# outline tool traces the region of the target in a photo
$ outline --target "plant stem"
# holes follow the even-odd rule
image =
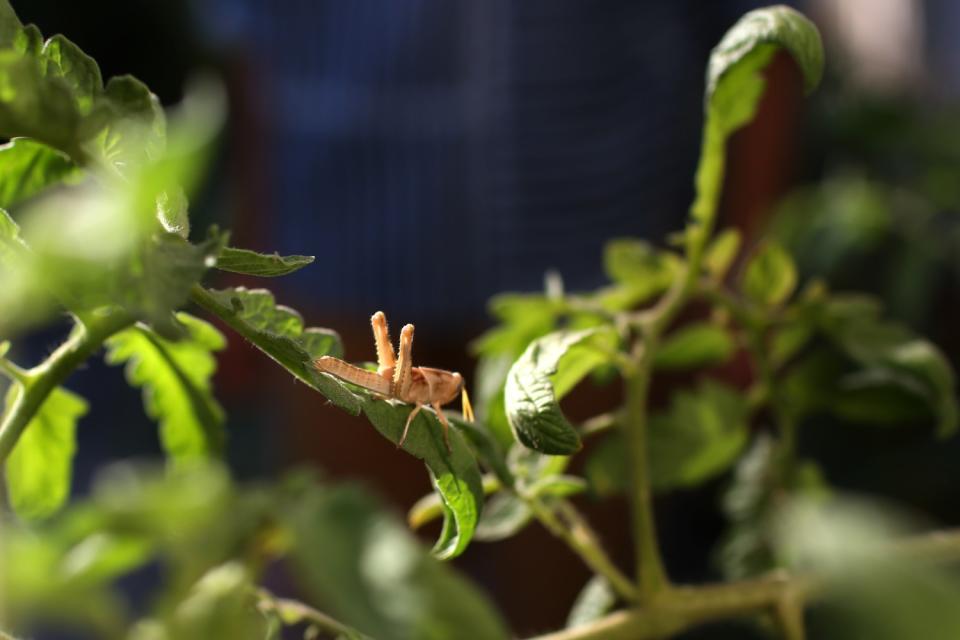
[[[82,322],[78,319],[68,338],[42,363],[27,371],[17,369],[20,373],[18,383],[22,386],[11,405],[7,406],[0,425],[0,463],[5,462],[25,429],[51,392],[66,380],[71,373],[101,346],[106,338],[133,323],[133,318],[123,312],[113,311],[100,315],[91,315]]]
[[[636,572],[642,602],[649,600],[668,583],[658,544],[653,509],[651,484],[649,474],[649,457],[647,435],[648,396],[652,365],[650,355],[653,351],[648,340],[640,357],[636,371],[626,379],[626,418],[624,422],[624,433],[626,440],[632,478],[631,484],[632,518]]]
[[[777,613],[789,640],[802,639],[802,621],[798,622],[796,616],[805,602],[823,595],[826,585],[822,578],[812,574],[796,575],[778,573],[764,577],[727,583],[688,587],[674,587],[648,606],[615,612],[589,624],[537,637],[535,640],[647,640],[659,639],[711,622],[765,613]],[[960,529],[917,535],[891,543],[885,554],[894,554],[914,561],[947,563],[960,561]],[[781,616],[784,605],[788,610],[790,622]]]
[[[256,594],[258,601],[257,606],[263,611],[271,611],[276,613],[285,624],[308,623],[337,636],[343,636],[350,639],[361,639],[365,637],[356,630],[324,613],[300,601],[276,597],[267,590],[261,588],[256,590]]]
[[[638,594],[634,585],[614,564],[607,555],[599,541],[598,536],[572,504],[564,500],[557,500],[556,505],[556,512],[545,504],[538,498],[519,496],[524,500],[538,520],[552,533],[561,539],[577,553],[591,570],[605,578],[620,597],[629,602],[636,602]]]

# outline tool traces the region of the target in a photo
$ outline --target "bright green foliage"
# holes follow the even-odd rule
[[[225,413],[213,395],[210,379],[216,367],[213,353],[225,347],[225,339],[212,325],[181,312],[176,319],[185,329],[183,338],[177,341],[166,340],[145,326],[134,326],[107,339],[107,362],[111,364],[126,363],[126,375],[131,386],[142,387],[146,413],[159,424],[162,443],[169,456],[179,462],[220,454],[224,448],[225,434],[223,428]]]
[[[217,268],[225,271],[263,277],[275,277],[289,274],[311,264],[314,260],[314,256],[302,256],[298,255],[282,256],[278,254],[266,255],[247,250],[227,247],[222,251],[217,260]]]
[[[38,519],[46,517],[58,510],[68,498],[71,482],[73,457],[75,452],[75,433],[77,422],[87,411],[87,403],[80,397],[62,388],[53,391],[33,418],[6,464],[6,481],[10,504],[20,517],[28,519]],[[6,400],[6,407],[14,405],[23,391],[18,383],[10,388]]]
[[[372,637],[388,639],[421,638],[438,640],[463,636],[467,629],[471,638],[482,640],[509,637],[505,627],[484,597],[450,568],[435,562],[419,548],[410,534],[401,526],[383,514],[376,503],[354,489],[342,489],[322,495],[306,495],[291,517],[299,569],[307,585],[339,618]]]
[[[705,323],[695,323],[682,328],[669,336],[659,348],[654,359],[654,367],[666,370],[677,370],[714,365],[724,362],[731,357],[735,349],[735,345],[729,333],[721,327]]]
[[[48,187],[65,182],[74,185],[82,175],[70,159],[61,152],[35,141],[24,138],[18,138],[0,147],[0,207],[7,208],[38,193]]]
[[[750,298],[758,303],[772,306],[779,305],[789,298],[795,290],[797,282],[797,273],[793,261],[780,245],[774,242],[768,242],[761,246],[748,262],[743,276],[741,285],[745,294]]]

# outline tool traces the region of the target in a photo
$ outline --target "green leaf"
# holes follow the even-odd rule
[[[8,267],[16,263],[22,254],[22,252],[26,250],[26,246],[20,234],[20,227],[10,216],[6,211],[0,208],[0,264]]]
[[[424,409],[413,421],[403,447],[405,451],[423,461],[428,469],[433,486],[441,498],[444,508],[444,527],[433,551],[436,557],[443,559],[453,558],[465,550],[473,536],[482,508],[484,497],[480,472],[475,458],[458,431],[451,428],[450,436],[451,452],[447,451],[442,435],[442,426],[430,411]],[[365,398],[362,404],[363,411],[378,432],[392,442],[398,443],[412,407],[379,399],[365,393]]]
[[[13,46],[16,39],[22,30],[23,26],[9,2],[9,0],[0,0],[0,47],[5,48]]]
[[[224,271],[262,277],[273,277],[285,275],[296,271],[314,262],[315,257],[296,255],[286,256],[261,254],[250,250],[227,247],[221,253],[217,261],[217,268]]]
[[[505,354],[515,358],[520,355],[530,342],[552,330],[557,317],[558,311],[554,302],[542,294],[523,294],[508,293],[494,296],[488,304],[491,314],[500,321],[500,325],[483,334],[472,343],[471,349],[474,353],[489,357]]]
[[[543,453],[565,455],[570,454],[580,449],[581,445],[579,435],[562,414],[551,378],[557,373],[560,360],[570,348],[601,332],[597,328],[574,332],[564,331],[554,332],[533,342],[509,370],[505,388],[505,404],[508,419],[515,436],[525,446]]]
[[[578,595],[567,617],[566,628],[572,628],[591,623],[599,619],[612,610],[617,601],[617,597],[609,583],[603,576],[594,575],[584,586]]]
[[[17,138],[0,147],[0,207],[7,208],[40,192],[47,187],[64,182],[71,184],[78,183],[83,174],[63,153],[36,141],[25,138]]]
[[[294,566],[315,598],[338,619],[357,628],[362,633],[385,640],[414,638],[432,640],[462,637],[467,629],[471,639],[482,640],[508,638],[507,629],[485,597],[449,565],[439,563],[424,552],[402,524],[385,514],[377,503],[356,489],[346,488],[323,492],[314,491],[297,500],[290,516],[291,526],[295,534]]]
[[[656,368],[668,370],[680,370],[714,365],[727,361],[735,352],[735,345],[729,333],[721,327],[706,323],[695,323],[682,328],[669,335],[655,353],[654,364]]]
[[[879,306],[872,300],[863,296],[835,296],[827,301],[820,320],[821,329],[832,341],[865,369],[863,376],[854,379],[852,383],[873,382],[890,383],[909,393],[925,399],[937,418],[939,435],[948,436],[956,430],[958,422],[958,409],[955,394],[955,375],[948,361],[935,345],[915,335],[902,325],[879,318]]]
[[[35,25],[31,24],[22,28],[16,35],[13,41],[12,48],[22,54],[30,56],[39,57],[41,51],[44,43],[43,37],[39,29]]]
[[[7,489],[11,505],[20,517],[31,520],[44,518],[51,515],[63,505],[69,494],[71,482],[73,456],[75,451],[75,437],[76,423],[87,411],[87,403],[80,397],[62,388],[57,388],[52,391],[27,426],[12,452],[6,464]],[[6,401],[8,408],[22,391],[20,385],[13,385],[8,393]]]
[[[250,290],[240,287],[217,291],[194,287],[191,299],[215,315],[300,380],[321,393],[339,407],[355,415],[359,413],[363,405],[362,398],[355,394],[336,378],[319,372],[312,363],[323,354],[338,357],[342,354],[342,347],[336,334],[328,330],[323,333],[329,340],[318,340],[313,330],[303,328],[303,320],[296,311],[276,304],[273,295],[265,289]]]
[[[23,56],[13,50],[1,50],[0,55],[0,136],[11,138],[16,137],[30,137],[62,151],[72,158],[82,158],[79,133],[80,114],[69,88],[58,79],[45,77],[37,60]]]
[[[175,233],[156,234],[147,244],[146,248],[135,262],[140,271],[127,285],[128,295],[118,298],[124,306],[138,317],[143,319],[167,337],[176,337],[179,332],[171,320],[171,313],[185,303],[193,285],[197,283],[210,267],[226,240],[226,236],[215,233],[201,244],[191,244]]]
[[[678,275],[680,264],[679,259],[673,254],[658,250],[645,241],[631,238],[620,238],[607,242],[604,251],[604,267],[608,276],[617,285],[598,291],[598,300],[603,307],[611,311],[625,310],[646,302],[667,289]]]
[[[650,422],[649,441],[651,482],[656,490],[665,490],[680,487],[694,486],[727,469],[734,463],[747,442],[748,432],[748,409],[744,397],[735,390],[713,381],[705,381],[694,391],[681,391],[673,395],[668,413],[654,415]]]
[[[475,538],[480,541],[487,542],[495,542],[509,538],[516,534],[532,521],[533,514],[529,507],[522,500],[512,493],[500,492],[493,496],[486,504],[476,530]]]
[[[123,175],[130,175],[133,170],[148,161],[160,159],[166,149],[167,127],[165,115],[158,98],[140,81],[131,75],[111,77],[94,107],[94,110],[84,123],[85,136],[94,138],[93,148],[103,161]]]
[[[532,497],[548,496],[557,497],[566,497],[584,492],[587,488],[586,481],[582,478],[574,476],[564,475],[550,475],[538,479],[530,485],[526,492]]]
[[[784,6],[775,6],[748,12],[730,29],[711,53],[707,74],[705,96],[705,123],[702,147],[696,175],[696,198],[691,208],[691,215],[695,225],[688,236],[688,247],[699,245],[707,239],[701,237],[716,216],[725,170],[725,147],[728,136],[752,119],[765,86],[761,73],[777,49],[785,49],[799,65],[808,92],[817,87],[823,72],[823,57],[822,44],[816,27],[799,12]]]
[[[704,256],[704,266],[711,277],[719,281],[724,279],[735,259],[740,248],[741,238],[739,231],[734,228],[728,228],[720,232],[708,247]]]
[[[186,195],[181,188],[161,191],[157,196],[156,201],[157,216],[164,230],[169,233],[178,235],[184,239],[188,239],[190,234],[189,205]]]
[[[656,492],[695,486],[726,470],[734,463],[746,444],[748,437],[748,410],[745,399],[738,392],[719,383],[707,380],[693,391],[685,390],[674,393],[668,411],[652,415],[649,424],[649,458],[651,482]],[[628,485],[629,470],[624,442],[620,433],[611,433],[604,439],[587,460],[585,474],[594,493],[602,496],[623,492]]]
[[[209,570],[194,584],[183,601],[178,603],[167,624],[167,637],[188,640],[206,640],[212,638],[235,638],[239,640],[263,640],[268,624],[253,605],[253,582],[248,570],[238,561],[231,561]]]
[[[62,35],[55,35],[46,41],[40,53],[41,68],[46,76],[61,79],[71,90],[79,112],[84,115],[91,110],[95,99],[103,90],[103,84],[99,68],[95,61],[72,42]]]
[[[780,5],[755,10],[747,13],[726,33],[719,44],[712,50],[708,68],[705,101],[708,106],[719,98],[718,93],[728,91],[725,86],[734,74],[746,66],[753,76],[748,79],[742,76],[738,79],[744,83],[739,89],[746,90],[750,85],[763,81],[757,75],[764,66],[751,58],[768,46],[785,49],[795,61],[803,75],[806,93],[812,92],[819,84],[822,77],[824,64],[822,43],[815,25],[794,9]],[[736,102],[724,105],[733,112],[752,110],[759,95],[752,97],[750,92],[740,98],[740,105],[753,101],[752,106],[738,106]]]
[[[791,296],[797,286],[797,274],[795,265],[792,259],[778,243],[770,241],[761,246],[747,264],[741,283],[743,291],[750,298],[764,305],[775,306],[783,303]]]
[[[108,364],[126,364],[126,377],[131,386],[142,387],[146,413],[159,423],[161,440],[168,455],[177,463],[218,455],[223,452],[225,440],[224,425],[225,413],[212,394],[211,379],[216,367],[214,352],[225,348],[225,339],[211,324],[180,312],[176,318],[185,328],[185,336],[179,341],[168,341],[144,326],[131,327],[109,338],[106,342]]]

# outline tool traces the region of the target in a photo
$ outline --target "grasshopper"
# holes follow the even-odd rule
[[[379,310],[371,318],[378,363],[376,372],[357,367],[335,357],[324,356],[314,361],[317,369],[369,390],[387,399],[394,399],[415,405],[407,418],[402,435],[397,446],[402,446],[407,436],[411,423],[425,405],[430,405],[436,413],[443,428],[443,436],[447,451],[451,451],[448,420],[441,409],[442,405],[452,402],[458,394],[462,394],[463,416],[471,422],[474,418],[461,374],[436,368],[412,366],[412,347],[414,327],[411,323],[401,329],[399,348],[399,356],[395,356],[389,333],[385,314]]]

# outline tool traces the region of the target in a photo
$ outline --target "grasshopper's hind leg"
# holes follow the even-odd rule
[[[424,406],[418,402],[409,414],[407,419],[400,439],[397,444],[398,448],[402,447],[408,434],[409,429],[414,419]]]
[[[378,365],[378,373],[383,376],[386,372],[387,377],[392,376],[396,361],[393,347],[390,341],[389,330],[384,312],[378,311],[371,317],[371,321],[375,342]]]
[[[414,328],[412,324],[408,324],[403,327],[400,337],[399,352],[393,376],[393,383],[394,393],[397,398],[405,402],[413,400],[407,396],[412,384],[412,344],[414,332]]]

